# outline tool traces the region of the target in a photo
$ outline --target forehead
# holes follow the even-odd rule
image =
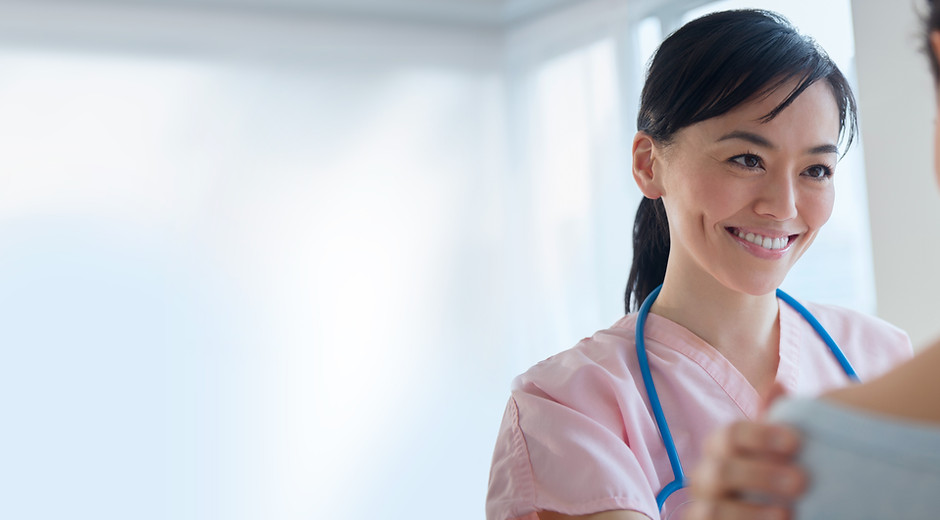
[[[795,82],[787,83],[775,90],[749,101],[744,102],[727,113],[695,124],[688,127],[693,133],[716,134],[723,135],[729,132],[738,131],[752,132],[767,136],[770,140],[783,146],[789,144],[796,146],[807,144],[811,147],[823,144],[834,144],[838,141],[840,132],[840,117],[838,105],[828,81],[820,80],[809,86],[775,117],[768,121],[764,118],[784,101],[796,86]],[[720,136],[711,136],[716,139]]]

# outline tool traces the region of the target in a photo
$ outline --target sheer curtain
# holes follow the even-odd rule
[[[525,283],[516,295],[527,329],[523,343],[529,351],[528,361],[550,355],[616,320],[623,312],[623,292],[631,254],[631,221],[640,196],[633,182],[629,164],[629,141],[622,116],[622,89],[619,76],[617,40],[609,36],[515,70],[511,111],[520,146],[512,148],[518,169],[512,173],[519,179],[517,215],[527,232],[520,234],[520,272]]]
[[[109,13],[126,28],[135,24],[152,46],[145,52],[98,41],[61,48],[53,35],[42,46],[7,42],[0,51],[0,135],[4,136],[0,272],[0,386],[5,420],[0,516],[7,518],[144,518],[203,519],[431,517],[480,518],[494,433],[511,373],[498,366],[514,311],[501,296],[513,290],[505,267],[504,100],[496,38],[407,28],[412,41],[399,39],[397,23],[372,29],[369,38],[386,41],[377,53],[358,29],[333,25],[335,45],[311,57],[308,39],[243,54],[233,42],[269,36],[253,27],[270,22],[247,16],[231,24],[206,19],[213,47],[180,53],[177,33],[166,34],[119,10]],[[191,22],[188,11],[161,12],[172,28]],[[416,42],[440,54],[427,57],[410,49]],[[351,56],[333,56],[345,46]]]

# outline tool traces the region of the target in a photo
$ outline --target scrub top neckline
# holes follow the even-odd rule
[[[704,370],[722,389],[748,419],[757,419],[765,409],[763,398],[744,376],[721,352],[685,327],[669,319],[651,312],[648,316],[645,332],[648,350],[653,353],[657,349],[667,349],[683,355]],[[775,376],[775,382],[783,387],[786,394],[795,391],[798,378],[802,331],[798,325],[801,320],[797,312],[778,299],[778,310],[780,333],[778,348],[778,364]]]

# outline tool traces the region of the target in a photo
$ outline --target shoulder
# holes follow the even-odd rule
[[[610,327],[581,340],[575,346],[550,357],[536,364],[513,381],[513,394],[524,393],[568,394],[568,401],[575,394],[587,391],[594,395],[612,382],[622,383],[624,379],[632,379],[630,366],[635,355],[634,327],[635,315],[627,315]]]
[[[557,438],[569,435],[573,438],[581,438],[589,431],[599,437],[620,437],[630,411],[645,409],[642,392],[642,376],[635,376],[638,372],[631,316],[612,326],[582,340],[575,346],[537,364],[514,380],[511,393],[517,409],[520,427],[526,432],[526,436],[547,436],[557,443]]]
[[[872,367],[869,375],[873,375],[912,357],[913,349],[909,336],[906,332],[881,318],[843,307],[814,303],[805,303],[807,308],[827,330],[851,359],[857,359]]]
[[[834,333],[842,335],[862,335],[871,340],[881,339],[895,346],[910,347],[910,340],[906,332],[894,325],[880,318],[854,310],[838,306],[807,302],[806,306],[820,322]]]

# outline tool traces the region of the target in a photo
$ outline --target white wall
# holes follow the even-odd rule
[[[77,3],[2,2],[0,8],[0,134],[4,143],[0,185],[0,402],[5,426],[0,434],[0,518],[252,519],[481,517],[492,444],[511,375],[498,361],[512,325],[500,290],[515,292],[503,270],[504,126],[498,38],[485,32],[397,23],[270,17],[241,13]]]
[[[907,330],[917,346],[940,334],[938,295],[940,291],[940,200],[932,166],[934,99],[927,59],[919,50],[922,44],[919,21],[914,9],[924,3],[919,1],[889,2],[878,0],[852,0],[862,132],[869,192],[872,241],[879,315]]]

